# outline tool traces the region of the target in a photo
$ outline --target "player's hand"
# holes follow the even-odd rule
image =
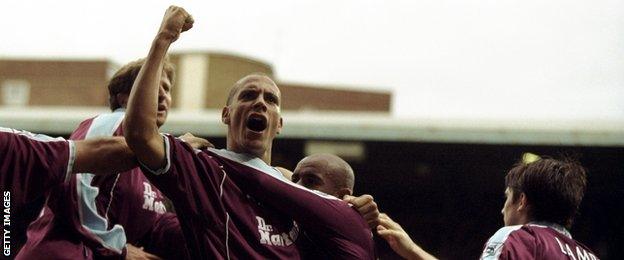
[[[436,259],[435,257],[423,250],[417,245],[413,241],[400,225],[391,219],[388,215],[381,213],[379,219],[379,224],[377,227],[377,231],[378,235],[385,239],[391,248],[402,257],[406,259]]]
[[[215,146],[207,140],[203,138],[197,137],[190,133],[185,133],[185,134],[179,137],[181,139],[192,147],[196,149],[199,149],[214,148]]]
[[[126,254],[126,259],[128,260],[132,259],[133,260],[162,260],[161,258],[155,255],[145,252],[142,247],[138,248],[130,244],[126,244],[127,253]]]
[[[365,194],[358,197],[347,195],[343,196],[343,201],[352,204],[354,208],[358,211],[367,222],[370,228],[373,229],[377,227],[379,223],[379,219],[380,213],[377,205],[374,200],[372,196],[367,194]]]
[[[169,41],[169,42],[173,42],[178,39],[181,33],[188,30],[192,28],[194,21],[193,17],[187,12],[183,8],[176,6],[170,6],[165,13],[157,36]]]

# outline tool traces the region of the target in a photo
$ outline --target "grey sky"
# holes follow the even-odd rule
[[[0,27],[3,35],[0,41],[0,57],[66,57],[70,58],[103,57],[122,63],[145,55],[167,5],[177,4],[186,8],[196,19],[195,27],[176,43],[173,50],[216,50],[251,56],[273,64],[278,78],[285,81],[321,84],[335,84],[368,88],[391,89],[394,93],[394,115],[399,117],[490,118],[624,119],[624,1],[542,0],[451,1],[441,0],[415,1],[176,1],[60,1],[5,1],[1,3]]]

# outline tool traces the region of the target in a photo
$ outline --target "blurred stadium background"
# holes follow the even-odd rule
[[[576,239],[588,245],[603,259],[624,259],[624,226],[620,224],[624,216],[624,121],[497,119],[470,120],[466,119],[396,118],[390,113],[394,94],[389,90],[363,90],[357,86],[331,86],[308,83],[283,82],[275,78],[283,93],[284,102],[282,106],[285,126],[274,147],[274,164],[293,169],[299,159],[311,153],[333,153],[345,158],[356,171],[356,194],[372,193],[382,210],[395,218],[421,247],[443,259],[473,259],[478,258],[485,240],[503,224],[500,210],[503,204],[504,176],[507,170],[526,153],[555,156],[566,155],[578,158],[589,171],[589,187],[572,232]],[[120,65],[105,59],[32,59],[0,59],[0,126],[22,129],[45,134],[66,136],[84,119],[108,111],[106,82]],[[162,130],[178,135],[188,132],[207,138],[218,147],[225,147],[225,129],[220,120],[220,109],[224,104],[228,89],[237,79],[253,71],[274,75],[272,65],[249,57],[213,52],[176,52],[170,56],[177,68],[177,79],[173,91],[173,110]],[[385,243],[378,241],[381,259],[396,259]]]

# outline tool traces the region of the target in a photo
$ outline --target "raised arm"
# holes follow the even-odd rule
[[[165,150],[162,137],[159,135],[157,121],[158,91],[165,58],[167,52],[170,45],[179,37],[180,33],[191,28],[193,24],[193,19],[182,7],[171,6],[167,10],[164,16],[159,30],[151,45],[148,55],[135,81],[130,94],[126,116],[124,122],[124,135],[129,146],[143,164],[152,169],[158,169],[163,167],[165,163]]]

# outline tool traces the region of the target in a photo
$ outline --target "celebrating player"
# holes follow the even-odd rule
[[[51,194],[43,215],[29,229],[29,240],[19,258],[58,257],[77,257],[83,255],[88,251],[96,256],[125,256],[124,247],[129,244],[145,247],[145,250],[167,258],[178,258],[185,257],[185,248],[179,224],[174,213],[166,212],[164,198],[158,189],[148,181],[137,166],[126,174],[119,173],[107,176],[94,176],[90,174],[81,174],[69,180],[69,184]],[[133,83],[145,60],[141,59],[127,64],[117,71],[108,84],[110,106],[112,113],[103,114],[86,120],[71,134],[71,139],[87,139],[103,135],[123,135],[121,124],[124,117],[129,93]],[[166,120],[171,103],[170,89],[174,83],[175,76],[172,64],[165,62],[159,86],[157,121],[158,127],[162,126]],[[187,133],[183,138],[197,148],[210,145],[206,140],[197,138]],[[128,253],[143,254],[130,245],[127,250],[136,250]],[[173,243],[168,240],[173,239]]]
[[[371,195],[364,195],[357,197],[352,196],[354,188],[354,174],[353,170],[349,164],[338,156],[327,154],[315,154],[306,157],[299,162],[296,167],[294,173],[282,168],[277,168],[288,178],[294,182],[309,189],[320,191],[326,194],[331,195],[337,198],[342,198],[360,213],[368,223],[370,227],[376,227],[379,221],[379,212],[376,204]],[[297,243],[304,259],[327,259],[332,258],[323,249],[316,246],[315,237],[304,229],[300,232],[304,234]]]
[[[293,219],[302,227],[319,238],[318,243],[334,258],[373,259],[373,248],[371,234],[361,216],[341,200],[305,189],[286,180],[279,171],[270,166],[272,146],[272,141],[282,128],[282,120],[280,114],[280,91],[271,79],[262,75],[250,75],[238,81],[231,90],[226,107],[222,110],[222,122],[228,126],[226,151],[212,149],[197,151],[172,136],[162,136],[157,132],[156,120],[158,85],[165,56],[170,44],[193,25],[193,18],[182,8],[170,7],[165,14],[159,31],[131,92],[126,119],[124,123],[126,139],[145,169],[151,171],[150,180],[174,202],[191,255],[193,259],[226,258],[262,259],[271,258],[297,258],[299,253],[293,243],[297,239],[298,229]]]
[[[567,160],[541,159],[528,164],[519,163],[508,172],[505,179],[506,185],[505,195],[506,199],[502,211],[504,222],[506,226],[498,230],[487,242],[480,258],[484,259],[598,259],[589,248],[574,240],[568,230],[571,226],[580,206],[586,186],[586,174],[584,168],[577,162]]]
[[[506,200],[501,211],[505,226],[497,231],[486,243],[480,259],[598,259],[590,249],[573,239],[568,230],[571,226],[574,218],[578,211],[586,186],[586,174],[584,169],[579,163],[567,160],[540,159],[534,162],[517,164],[508,172],[505,179],[506,185],[505,195]],[[382,214],[377,232],[387,240],[393,250],[406,259],[432,259],[433,257],[416,245],[399,225],[388,217]]]
[[[283,172],[286,172],[285,176],[292,181],[309,189],[317,190],[329,195],[341,198],[348,203],[353,205],[368,223],[371,228],[376,228],[378,224],[379,211],[373,197],[367,194],[356,197],[352,196],[354,188],[354,172],[350,165],[345,161],[339,157],[331,154],[315,154],[304,158],[298,163],[293,173],[285,169],[279,169]]]
[[[82,141],[69,141],[62,138],[58,138],[0,127],[0,186],[10,202],[12,212],[10,229],[11,243],[10,254],[14,255],[25,241],[26,227],[39,214],[44,197],[50,190],[66,183],[70,177],[70,173],[87,171],[99,174],[108,173],[113,173],[129,169],[136,165],[136,160],[122,138],[101,138]]]

